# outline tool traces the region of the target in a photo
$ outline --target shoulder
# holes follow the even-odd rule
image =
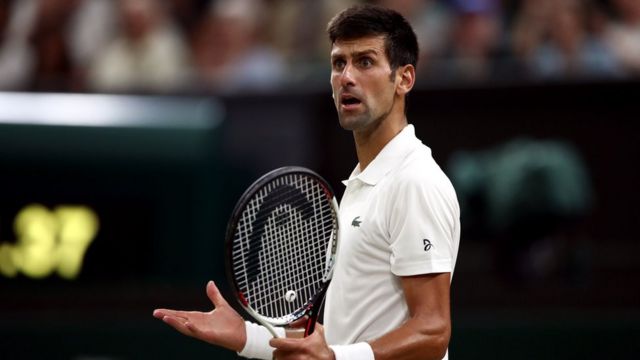
[[[426,146],[421,144],[414,149],[404,160],[398,167],[393,177],[396,188],[400,190],[404,189],[408,190],[414,188],[420,189],[431,192],[431,191],[454,194],[455,192],[451,182],[446,174],[433,158],[430,149]]]
[[[455,218],[459,217],[460,211],[456,193],[450,180],[431,155],[430,149],[424,145],[420,145],[406,157],[390,175],[388,179],[387,189],[384,190],[387,209],[393,212],[391,216],[417,211],[422,212],[436,213],[440,216]]]

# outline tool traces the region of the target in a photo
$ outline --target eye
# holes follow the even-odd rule
[[[335,59],[333,62],[333,67],[334,69],[339,71],[343,69],[345,67],[346,63],[343,59]]]
[[[359,61],[361,66],[367,68],[372,66],[374,62],[373,61],[371,58],[367,57],[364,57]]]

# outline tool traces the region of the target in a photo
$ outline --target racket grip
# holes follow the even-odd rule
[[[318,316],[321,308],[324,302],[326,293],[329,285],[329,280],[324,285],[311,303],[307,311],[307,315],[309,318],[306,325],[304,337],[311,335],[314,331]]]
[[[314,305],[313,307],[309,309],[308,317],[309,316],[305,329],[304,337],[306,337],[310,335],[314,332],[317,319],[319,311],[318,312]]]

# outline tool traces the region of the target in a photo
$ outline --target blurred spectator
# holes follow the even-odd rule
[[[422,69],[428,70],[431,58],[442,58],[448,45],[447,41],[450,37],[452,18],[451,10],[442,0],[379,0],[377,4],[396,10],[408,19],[415,31],[418,39],[420,50],[420,56],[418,66],[418,71],[419,77],[422,73]]]
[[[550,12],[546,17],[546,28],[542,30],[545,39],[534,49],[528,62],[530,69],[534,75],[543,78],[578,77],[586,78],[593,77],[615,77],[621,75],[622,71],[615,58],[606,45],[600,38],[589,32],[588,22],[590,14],[586,5],[586,0],[556,0],[549,7]]]
[[[9,5],[10,19],[6,25],[2,43],[3,53],[0,68],[0,88],[16,90],[46,90],[50,91],[83,90],[84,69],[95,56],[96,52],[102,49],[116,30],[114,4],[113,0],[75,0],[71,1],[27,0],[16,1],[2,0]]]
[[[636,0],[188,0],[0,0],[0,90],[143,92],[175,92],[187,89],[229,93],[247,90],[268,91],[280,88],[284,85],[316,88],[324,84],[328,75],[326,54],[330,45],[324,35],[326,25],[331,16],[343,8],[358,3],[374,3],[395,9],[407,17],[416,30],[421,50],[418,72],[423,84],[447,84],[469,81],[477,82],[550,78],[609,78],[640,74],[640,1]],[[601,11],[598,6],[607,8],[610,12]]]
[[[209,15],[204,18],[194,35],[193,43],[194,79],[199,82],[202,88],[224,93],[233,93],[244,90],[263,91],[276,88],[283,84],[285,71],[284,61],[278,52],[260,38],[261,22],[261,17],[265,12],[264,3],[260,0],[220,0],[213,3]]]
[[[430,72],[431,77],[440,80],[484,81],[502,76],[503,71],[508,74],[513,71],[508,63],[502,63],[503,58],[502,49],[502,27],[498,0],[453,0],[452,2],[455,13],[452,25],[450,43],[444,58],[437,62]]]
[[[325,86],[328,76],[328,69],[330,45],[326,36],[326,28],[330,18],[343,9],[363,1],[359,0],[270,0],[266,2],[270,9],[269,15],[270,19],[269,26],[265,29],[269,36],[271,42],[282,55],[291,70],[287,75],[287,80],[299,84]]]
[[[616,21],[612,24],[608,30],[607,39],[616,56],[627,70],[635,74],[640,74],[640,0],[611,0],[617,15]]]
[[[120,19],[120,33],[99,55],[89,70],[88,81],[91,89],[99,91],[155,91],[164,92],[178,89],[184,85],[188,62],[188,51],[182,35],[178,29],[167,15],[165,1],[147,0],[118,0]]]
[[[168,6],[170,14],[182,31],[189,36],[194,32],[201,18],[205,15],[212,0],[168,0],[169,4]]]
[[[77,88],[75,69],[70,53],[70,47],[67,36],[69,20],[73,14],[78,2],[77,0],[40,0],[37,4],[34,25],[29,35],[29,42],[34,54],[34,66],[31,80],[30,89],[38,91],[69,91]]]
[[[118,31],[117,12],[117,1],[109,0],[78,0],[78,4],[72,18],[70,20],[68,37],[70,48],[70,53],[76,68],[76,75],[83,79],[85,78],[87,69],[95,60],[97,56],[109,43],[116,35]]]
[[[15,1],[9,0],[0,0],[0,90],[26,90],[28,79],[31,77],[33,64],[32,54],[29,47],[26,42],[26,36],[20,36],[12,26],[12,15],[15,14]]]
[[[546,35],[550,16],[552,13],[555,0],[523,0],[514,10],[514,18],[510,32],[510,41],[513,54],[523,63],[527,63],[537,49],[544,40]]]

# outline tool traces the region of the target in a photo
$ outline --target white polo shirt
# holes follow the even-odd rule
[[[458,249],[460,233],[459,208],[455,191],[448,178],[432,158],[430,149],[415,137],[414,127],[409,125],[388,143],[372,162],[361,173],[358,165],[349,178],[344,182],[347,186],[340,205],[340,239],[336,265],[327,296],[324,320],[327,342],[332,345],[351,344],[375,339],[400,326],[409,316],[399,277],[423,274],[448,272],[453,275]]]

